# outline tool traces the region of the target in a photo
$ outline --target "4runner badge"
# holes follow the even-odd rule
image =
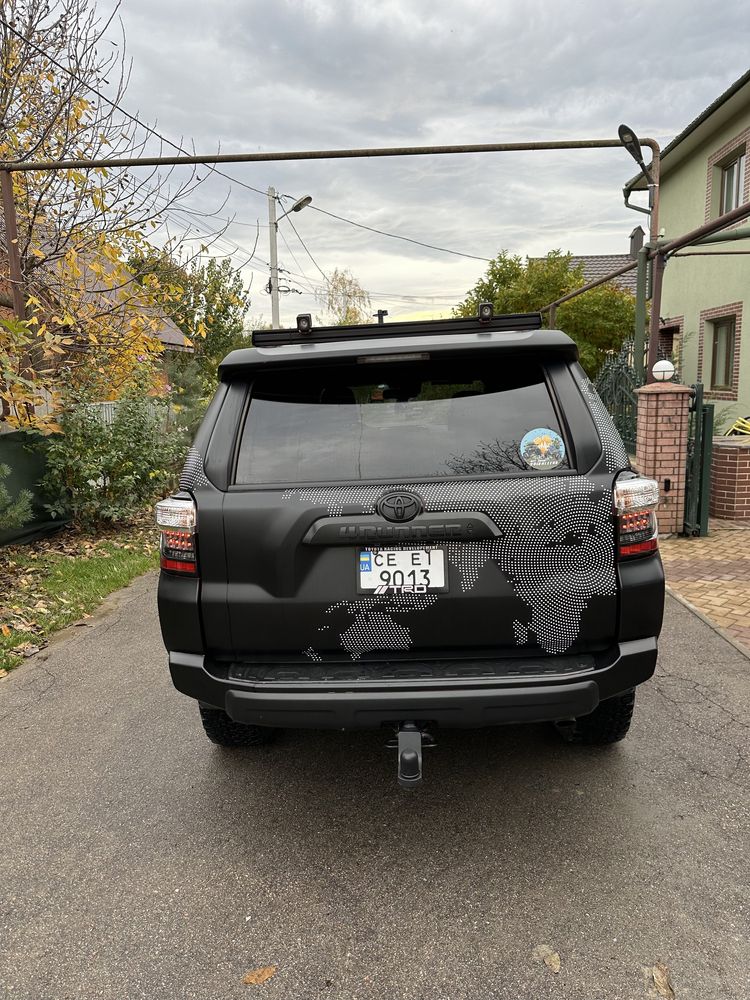
[[[376,504],[376,511],[385,519],[392,522],[403,522],[411,520],[423,511],[423,503],[421,498],[414,493],[398,491],[386,494],[379,499]]]

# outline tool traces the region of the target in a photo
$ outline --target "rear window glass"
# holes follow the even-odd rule
[[[235,479],[237,485],[374,480],[398,481],[451,476],[477,476],[518,472],[538,474],[571,466],[541,365],[503,360],[502,368],[491,363],[415,364],[401,367],[364,365],[337,370],[260,374],[251,387],[251,399],[241,437]]]

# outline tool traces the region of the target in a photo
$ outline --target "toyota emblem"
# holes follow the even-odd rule
[[[403,522],[413,520],[423,509],[423,503],[420,497],[414,493],[398,491],[386,494],[379,499],[376,505],[377,512],[385,519],[392,522]]]

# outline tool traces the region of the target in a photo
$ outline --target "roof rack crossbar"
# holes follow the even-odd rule
[[[443,335],[452,335],[458,333],[501,332],[521,332],[542,329],[542,316],[539,312],[497,315],[488,320],[481,320],[477,317],[391,323],[317,327],[311,326],[304,329],[263,330],[253,331],[252,344],[256,347],[267,347],[306,343],[324,343],[353,340],[358,338],[379,339]]]

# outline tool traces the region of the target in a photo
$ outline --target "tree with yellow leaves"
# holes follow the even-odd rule
[[[53,415],[40,415],[39,405],[54,396],[60,364],[65,364],[67,379],[78,379],[99,393],[102,399],[116,398],[162,351],[156,335],[165,306],[181,294],[181,288],[154,280],[139,284],[124,263],[132,254],[148,252],[147,236],[155,233],[164,222],[166,210],[193,190],[197,180],[194,172],[174,182],[161,172],[99,169],[88,170],[34,171],[12,173],[18,228],[18,245],[28,317],[0,321],[0,390],[5,418],[14,426],[52,427]],[[4,0],[0,12],[0,162],[139,156],[148,138],[115,109],[125,90],[127,71],[123,38],[118,45],[109,45],[115,13],[101,20],[91,0]],[[0,252],[5,244],[7,273],[7,237],[4,225],[0,229]],[[97,95],[109,85],[111,102]],[[9,304],[0,286],[0,304]]]
[[[371,303],[369,294],[364,290],[355,276],[347,269],[335,269],[327,278],[326,287],[317,297],[319,302],[324,306],[334,325],[359,325],[369,322]]]

